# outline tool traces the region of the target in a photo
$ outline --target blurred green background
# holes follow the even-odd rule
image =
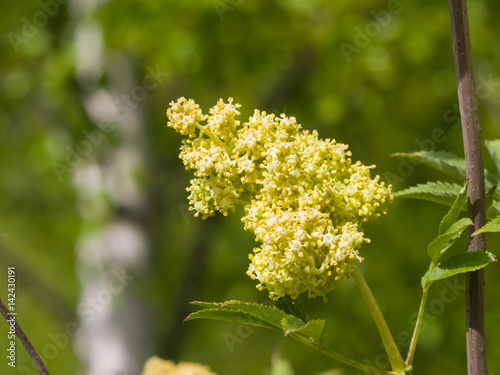
[[[245,275],[254,241],[251,234],[243,231],[238,212],[226,218],[219,216],[203,221],[187,210],[186,188],[192,175],[177,158],[181,137],[165,125],[167,104],[181,96],[195,99],[206,112],[220,98],[232,97],[242,105],[242,122],[256,109],[295,116],[305,129],[317,129],[322,137],[349,144],[355,160],[377,165],[376,171],[397,190],[426,180],[446,179],[428,168],[389,157],[390,153],[432,149],[447,150],[463,156],[447,3],[428,0],[307,1],[293,0],[67,1],[43,0],[39,2],[12,2],[1,16],[0,115],[0,297],[7,300],[7,266],[16,266],[16,306],[19,322],[45,359],[51,374],[138,375],[147,356],[204,363],[220,375],[266,375],[277,352],[289,360],[296,374],[315,374],[337,368],[336,374],[362,374],[274,333],[211,321],[181,322],[194,309],[186,303],[195,300],[219,301],[233,299],[266,303],[268,293],[255,290],[256,283]],[[405,355],[420,297],[420,278],[429,266],[425,247],[435,236],[445,208],[418,201],[404,200],[393,203],[387,216],[365,227],[372,243],[363,247],[363,271]],[[465,327],[463,276],[431,287],[429,309],[415,358],[415,374],[466,374]],[[311,317],[327,319],[328,346],[362,362],[388,369],[377,331],[352,281],[341,281],[325,306],[321,300],[307,302]],[[484,140],[500,138],[500,26],[500,2],[478,0],[468,1],[472,44]],[[500,373],[500,310],[498,266],[486,268],[486,334],[489,373]],[[15,369],[8,367],[4,354],[0,360],[1,374],[35,374],[28,357],[18,341]],[[0,322],[1,350],[7,349],[7,325]],[[489,236],[488,249],[500,256],[497,246],[500,237]],[[487,168],[495,168],[485,154]],[[463,239],[455,251],[465,246]]]

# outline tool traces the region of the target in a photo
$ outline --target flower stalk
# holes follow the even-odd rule
[[[398,349],[390,331],[379,307],[369,287],[364,278],[357,268],[351,273],[351,275],[362,295],[362,296],[370,311],[378,329],[392,368],[397,373],[402,373],[405,371],[406,365]]]

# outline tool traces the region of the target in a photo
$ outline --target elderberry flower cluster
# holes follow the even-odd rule
[[[350,273],[362,259],[358,253],[359,247],[370,239],[364,237],[362,227],[365,222],[371,221],[386,213],[388,203],[392,201],[391,187],[379,181],[379,175],[371,179],[370,170],[375,167],[351,162],[348,146],[329,139],[319,139],[316,131],[303,130],[293,117],[288,118],[283,114],[279,117],[256,110],[246,123],[241,124],[236,118],[240,105],[221,100],[205,116],[194,101],[182,98],[172,103],[167,112],[169,126],[185,136],[180,155],[187,169],[195,169],[189,192],[190,207],[205,218],[219,211],[225,215],[234,211],[237,204],[244,205],[245,215],[242,219],[245,229],[253,232],[261,246],[255,248],[250,256],[251,263],[247,272],[250,277],[259,281],[257,288],[268,290],[272,299],[287,295],[293,298],[306,291],[309,298],[323,297],[334,288],[334,283]]]
[[[185,362],[181,362],[177,364],[169,360],[164,360],[160,358],[155,356],[148,359],[145,364],[143,371],[141,375],[217,375],[210,371],[209,367],[201,365],[194,363]]]

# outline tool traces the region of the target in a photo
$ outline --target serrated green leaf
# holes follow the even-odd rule
[[[418,161],[457,179],[462,180],[466,180],[466,165],[465,160],[452,153],[445,151],[419,151],[412,153],[395,153],[390,156],[396,156],[403,157]],[[498,178],[490,173],[486,169],[484,170],[487,188],[494,186],[498,186],[499,182]]]
[[[297,333],[304,334],[311,338],[314,342],[319,343],[323,342],[326,335],[326,324],[325,320],[319,320],[315,319],[309,321],[304,327],[296,331]]]
[[[308,322],[308,316],[305,310],[304,305],[301,300],[301,296],[295,300],[288,296],[283,296],[285,297],[280,297],[277,301],[273,301],[273,304],[279,309],[284,311],[285,313],[293,315],[300,319],[304,322]]]
[[[471,220],[467,218],[463,218],[450,226],[448,230],[444,233],[435,238],[429,245],[427,251],[433,262],[436,263],[442,254],[459,238],[461,234],[468,226],[472,224]]]
[[[491,157],[495,163],[496,166],[498,171],[500,171],[500,139],[495,139],[497,140],[487,140],[485,141],[485,145],[487,148]]]
[[[291,333],[301,334],[299,335],[305,336],[312,340],[316,343],[320,343],[323,341],[325,334],[325,320],[311,320],[306,324],[298,318],[292,315],[289,315],[283,318],[281,322],[284,334],[287,336]]]
[[[400,191],[395,192],[392,194],[396,197],[411,198],[425,200],[449,206],[451,206],[462,188],[459,184],[452,184],[445,182],[429,182],[425,184],[419,184]]]
[[[398,156],[418,161],[453,177],[464,180],[466,173],[466,167],[465,160],[452,153],[444,151],[419,151],[411,153],[396,153],[390,156]]]
[[[465,183],[451,207],[447,214],[443,218],[439,227],[439,234],[443,234],[450,228],[453,223],[455,223],[459,215],[463,209],[467,199],[467,194],[468,180]]]
[[[500,232],[500,217],[496,217],[496,218],[486,223],[483,227],[476,231],[472,234],[474,236],[481,233],[492,232]]]
[[[290,333],[295,331],[305,326],[305,323],[300,319],[292,315],[288,315],[282,319],[281,323],[285,337],[289,335]]]
[[[198,302],[200,301],[191,302],[191,304],[206,308],[191,314],[184,320],[187,321],[192,319],[203,318],[230,321],[249,324],[282,330],[281,321],[288,314],[273,306],[254,303],[249,303],[234,300],[216,303],[210,302]],[[218,316],[216,311],[223,311]],[[209,314],[202,312],[210,310]],[[236,314],[228,313],[232,311]]]
[[[445,182],[428,182],[428,183],[410,187],[406,189],[392,193],[396,197],[418,199],[432,202],[451,207],[451,206],[462,188],[459,184],[453,184]],[[500,202],[494,199],[491,207],[487,208],[486,215],[490,219],[500,215]],[[466,206],[462,209],[466,212]]]
[[[204,302],[195,301],[190,303],[205,308],[189,315],[184,321],[189,321],[195,319],[208,319],[247,324],[285,332],[285,336],[291,334],[297,334],[318,343],[322,342],[325,332],[325,321],[321,320],[313,320],[306,323],[294,315],[288,315],[283,311],[274,306],[230,300],[222,303]]]
[[[195,319],[209,319],[223,321],[227,321],[235,323],[240,323],[247,324],[260,327],[267,328],[274,330],[278,330],[282,327],[277,327],[261,319],[257,319],[249,314],[245,312],[236,310],[228,309],[219,309],[221,308],[213,309],[209,309],[211,308],[197,311],[189,315],[183,322],[189,321]]]
[[[255,319],[261,320],[265,321],[270,324],[281,329],[281,320],[288,315],[283,311],[274,306],[254,303],[250,303],[233,300],[227,301],[221,304],[221,309],[231,309],[245,312],[251,316]]]
[[[224,303],[212,302],[194,301],[193,301],[188,304],[198,306],[205,308],[221,308],[221,305]]]
[[[469,252],[456,254],[426,273],[422,279],[422,287],[425,288],[429,287],[433,282],[453,276],[460,273],[464,273],[480,269],[492,262],[497,262],[496,256],[486,251],[476,251],[474,252]]]

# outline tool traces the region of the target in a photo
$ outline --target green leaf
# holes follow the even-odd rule
[[[495,164],[499,172],[500,170],[500,140],[498,139],[496,140],[490,140],[492,141],[487,140],[485,141],[485,145],[487,148],[489,152],[491,157],[495,163]]]
[[[500,215],[500,202],[494,199],[490,207],[486,206],[486,215],[488,219],[492,219]]]
[[[287,336],[292,333],[300,334],[309,338],[315,342],[319,344],[324,340],[325,332],[325,320],[311,320],[306,324],[298,318],[292,315],[289,315],[283,318],[281,322],[284,334]]]
[[[452,153],[444,151],[419,151],[412,153],[395,153],[390,156],[398,156],[418,161],[440,171],[458,179],[464,180],[466,175],[466,167],[465,160]]]
[[[253,325],[274,330],[283,331],[286,337],[290,334],[296,334],[306,338],[318,344],[324,339],[325,331],[325,320],[312,320],[306,323],[294,315],[288,315],[283,311],[274,306],[230,300],[222,303],[204,302],[195,301],[190,304],[201,306],[205,308],[189,315],[184,321],[196,319],[209,319],[234,322]]]
[[[443,253],[459,238],[461,234],[468,226],[472,224],[471,220],[467,218],[464,218],[451,225],[445,233],[440,235],[433,240],[429,245],[427,251],[433,262],[433,263],[437,263],[438,260]]]
[[[184,322],[196,319],[209,319],[223,321],[227,321],[237,323],[242,323],[271,329],[276,330],[282,327],[277,327],[270,323],[260,319],[257,319],[249,314],[242,311],[227,309],[219,309],[205,309],[197,311],[189,315],[184,321]]]
[[[429,182],[425,184],[419,184],[400,191],[395,192],[392,194],[396,197],[418,199],[432,202],[451,207],[462,188],[459,184],[453,184],[445,182]],[[490,219],[500,215],[500,202],[494,199],[491,207],[487,208],[487,218]],[[466,211],[465,206],[462,210]]]
[[[279,309],[284,311],[285,313],[293,315],[300,319],[304,322],[308,322],[308,317],[303,304],[300,299],[302,295],[300,295],[297,299],[293,299],[289,296],[280,297],[277,301],[273,301],[273,304]]]
[[[193,301],[188,304],[207,308],[221,308],[222,303],[212,302],[194,301]]]
[[[395,153],[390,156],[399,156],[418,161],[425,164],[450,176],[460,180],[466,180],[466,165],[465,160],[452,153],[444,151],[418,151],[413,153]],[[498,178],[486,170],[484,170],[487,188],[494,186],[498,186],[499,182]]]
[[[470,252],[456,254],[426,273],[422,279],[422,287],[425,288],[429,287],[433,282],[453,276],[460,273],[464,273],[480,269],[492,262],[496,262],[498,261],[494,255],[486,251],[476,251]]]
[[[274,306],[253,303],[249,303],[233,300],[220,303],[194,301],[190,303],[202,307],[206,310],[200,310],[188,316],[184,321],[201,318],[230,321],[262,326],[268,328],[273,328],[282,329],[281,320],[288,315]],[[203,311],[211,311],[206,313]],[[220,314],[215,313],[220,311]]]
[[[444,182],[428,182],[428,183],[410,187],[392,194],[396,197],[411,198],[425,200],[436,203],[442,204],[447,206],[451,206],[462,188],[459,184],[452,184]]]
[[[494,202],[494,198],[496,194],[497,186],[493,186],[485,192],[485,209],[488,210],[491,208]]]
[[[467,194],[468,180],[465,183],[451,207],[447,214],[443,218],[440,224],[439,229],[439,234],[444,234],[457,219],[464,207],[464,205],[467,199]]]
[[[300,319],[292,315],[287,315],[289,316],[284,317],[281,322],[284,334],[287,336],[292,332],[293,332],[305,326],[305,323]]]
[[[281,328],[281,321],[287,314],[283,311],[274,306],[254,303],[250,303],[233,300],[221,303],[221,309],[232,309],[242,311],[257,319],[263,320],[276,327]]]
[[[486,223],[483,227],[476,231],[472,234],[474,236],[481,233],[492,232],[500,232],[500,217],[496,217],[496,218]]]

